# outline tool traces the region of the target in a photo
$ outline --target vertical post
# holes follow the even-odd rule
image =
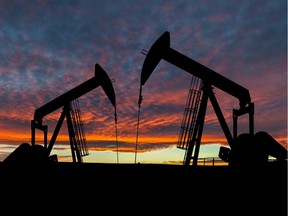
[[[198,114],[195,125],[195,129],[194,129],[191,142],[189,142],[189,144],[187,152],[185,161],[185,165],[190,165],[191,157],[192,159],[192,154],[195,142],[196,142],[196,147],[194,153],[193,162],[193,166],[197,166],[197,163],[199,152],[201,140],[203,129],[206,111],[208,99],[208,96],[204,90],[203,92],[202,99],[200,105]]]
[[[236,139],[238,135],[237,133],[238,129],[237,125],[238,123],[238,119],[237,110],[233,109],[233,138]]]
[[[48,128],[46,124],[43,128],[44,136],[44,146],[46,150],[47,148],[47,138]]]
[[[76,140],[75,139],[73,126],[70,114],[70,103],[64,106],[64,110],[66,117],[67,124],[68,130],[70,141],[71,152],[72,156],[73,162],[76,162],[76,156],[77,156],[78,159],[78,155],[76,155],[75,157],[75,144]]]
[[[254,135],[254,103],[250,103],[249,106],[250,106],[249,113],[249,133],[252,135]]]
[[[35,124],[33,119],[32,121],[31,119],[31,145],[34,146],[35,144],[35,125],[33,124]]]

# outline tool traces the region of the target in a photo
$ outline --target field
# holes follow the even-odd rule
[[[94,205],[101,209],[108,205],[108,210],[115,210],[117,205],[118,212],[127,213],[133,208],[137,208],[137,212],[152,211],[166,212],[177,211],[189,212],[201,212],[201,216],[219,212],[223,215],[233,215],[238,214],[252,215],[271,214],[276,216],[287,215],[287,164],[272,162],[265,169],[251,170],[234,170],[227,166],[196,166],[149,164],[118,164],[74,163],[54,162],[50,164],[16,164],[7,166],[2,163],[0,172],[3,185],[2,196],[15,202],[15,197],[34,197],[28,202],[53,203],[52,208],[54,204],[69,200],[71,205],[85,205],[87,209]]]

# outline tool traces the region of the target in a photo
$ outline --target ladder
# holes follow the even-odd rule
[[[87,147],[87,144],[85,135],[84,126],[82,121],[79,103],[78,99],[74,99],[76,100],[71,101],[70,108],[70,113],[73,127],[75,139],[75,146],[74,146],[77,153],[78,155],[79,153],[81,158],[82,157],[88,155],[89,155],[89,151]]]
[[[185,150],[184,161],[186,161],[186,159],[188,147],[191,141],[197,117],[199,104],[201,100],[201,94],[202,92],[200,88],[201,84],[201,79],[198,78],[194,76],[192,76],[192,77],[188,94],[185,107],[179,135],[178,139],[177,148]]]

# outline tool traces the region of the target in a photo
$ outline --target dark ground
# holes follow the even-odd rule
[[[85,163],[78,164],[59,162],[54,162],[50,164],[16,164],[12,165],[0,164],[1,191],[2,209],[9,206],[9,212],[20,208],[22,212],[42,214],[54,214],[57,208],[58,213],[63,212],[76,214],[76,212],[86,215],[90,210],[99,215],[115,214],[128,215],[180,215],[184,214],[195,215],[259,215],[287,216],[287,164],[272,162],[265,169],[245,170],[234,170],[227,166],[209,166],[187,167],[183,165],[131,164],[107,164]]]

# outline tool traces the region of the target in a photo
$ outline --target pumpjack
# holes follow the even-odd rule
[[[239,164],[243,165],[245,160],[249,161],[250,159],[257,163],[265,163],[270,155],[280,160],[287,159],[287,150],[271,136],[267,133],[263,131],[254,134],[254,104],[251,100],[249,90],[203,65],[170,47],[170,34],[167,30],[157,39],[148,51],[143,50],[142,54],[146,55],[142,68],[140,84],[139,101],[138,100],[139,108],[143,99],[142,92],[142,88],[158,64],[162,59],[189,73],[193,76],[201,80],[201,83],[197,95],[194,99],[194,121],[193,126],[187,139],[183,143],[183,138],[179,139],[178,147],[186,150],[183,165],[190,165],[193,158],[193,165],[197,166],[198,158],[202,135],[204,125],[208,99],[209,99],[213,107],[228,143],[229,147],[220,147],[219,153],[219,157],[230,165]],[[215,87],[225,92],[239,100],[239,109],[233,109],[233,135],[232,135],[213,91]],[[249,132],[237,135],[237,123],[238,117],[245,114],[249,114]],[[255,156],[262,151],[262,158]],[[191,124],[191,120],[187,120]]]
[[[78,110],[78,103],[77,99],[81,96],[98,87],[101,86],[113,106],[115,110],[115,122],[116,120],[116,99],[114,89],[111,81],[108,75],[98,63],[95,66],[95,75],[91,78],[67,92],[54,99],[35,110],[33,119],[31,121],[31,145],[27,143],[23,143],[12,152],[3,162],[28,161],[57,161],[57,155],[50,155],[55,142],[65,118],[66,117],[68,131],[73,162],[82,162],[82,157],[88,154],[86,147],[85,137],[79,138],[79,136],[84,136],[81,120]],[[43,118],[61,107],[62,107],[62,111],[49,143],[47,138],[48,130],[48,126],[43,124]],[[36,129],[44,132],[44,140],[43,145],[37,144],[35,142],[35,135]]]

